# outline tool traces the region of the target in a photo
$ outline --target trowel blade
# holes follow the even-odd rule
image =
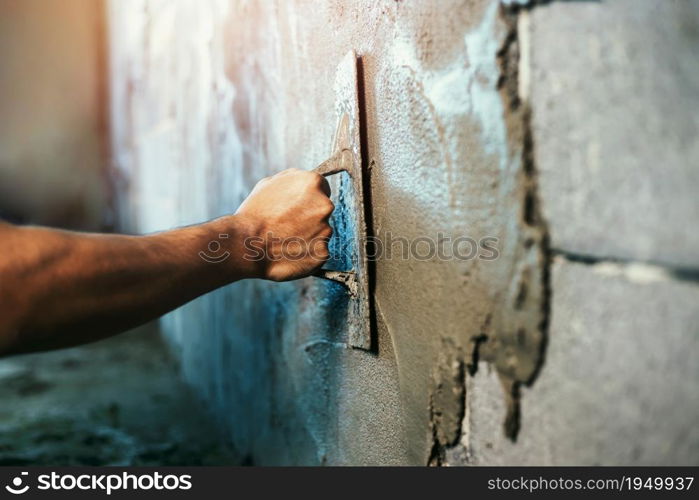
[[[335,82],[337,127],[332,154],[342,151],[351,151],[351,162],[348,157],[343,166],[350,175],[353,193],[346,193],[345,200],[354,206],[347,208],[353,217],[356,234],[347,236],[355,238],[356,253],[352,257],[353,270],[356,275],[357,292],[355,296],[350,296],[348,316],[349,344],[353,347],[368,350],[372,348],[371,327],[371,302],[369,280],[370,279],[366,252],[367,236],[367,226],[365,218],[363,169],[360,127],[358,67],[359,62],[355,51],[350,51],[340,63],[337,69]]]

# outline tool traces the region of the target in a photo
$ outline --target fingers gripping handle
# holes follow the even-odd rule
[[[313,171],[325,177],[345,171],[350,173],[352,161],[352,152],[347,149],[343,149],[337,151],[329,158],[316,167]],[[313,273],[314,276],[339,283],[344,286],[352,297],[358,296],[358,283],[355,271],[343,271],[320,269]]]

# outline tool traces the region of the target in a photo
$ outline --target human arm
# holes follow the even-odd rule
[[[0,223],[0,354],[27,352],[77,345],[115,334],[151,320],[205,293],[240,279],[259,278],[281,281],[305,276],[321,266],[327,258],[327,240],[332,232],[327,222],[333,208],[327,184],[317,173],[295,170],[287,170],[260,182],[235,214],[201,224],[143,236],[80,233],[37,227],[23,227]],[[314,243],[314,251],[290,260],[280,251],[284,241],[290,238]],[[228,254],[225,259],[207,259],[212,241],[222,246],[216,257]],[[262,250],[251,257],[250,248]]]

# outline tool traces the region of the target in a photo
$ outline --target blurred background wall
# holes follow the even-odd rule
[[[76,228],[97,229],[110,224],[108,191],[104,175],[106,171],[106,66],[104,6],[102,0],[0,0],[0,215],[19,221]]]
[[[106,19],[102,0],[0,0],[0,219],[84,230],[109,229],[112,225],[108,151]],[[181,380],[176,362],[169,356],[155,323],[105,341],[67,350],[0,358],[0,465],[220,465],[241,462],[221,441],[208,416]]]

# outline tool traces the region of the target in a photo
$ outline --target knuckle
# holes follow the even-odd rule
[[[327,181],[322,175],[314,171],[307,171],[308,177],[309,182],[313,188],[322,188]]]
[[[316,260],[326,261],[329,257],[330,255],[327,246],[325,246],[315,250],[313,257]]]
[[[330,214],[334,211],[335,207],[335,205],[330,199],[326,197],[326,198],[318,203],[318,208],[321,213],[326,216]]]
[[[291,168],[289,168],[282,170],[276,174],[274,175],[279,176],[285,176],[291,174],[293,174],[298,171],[298,169],[293,167]]]
[[[319,184],[315,176],[320,175],[313,172],[304,171],[300,173],[300,177],[303,181],[306,187],[310,191],[315,191]]]

